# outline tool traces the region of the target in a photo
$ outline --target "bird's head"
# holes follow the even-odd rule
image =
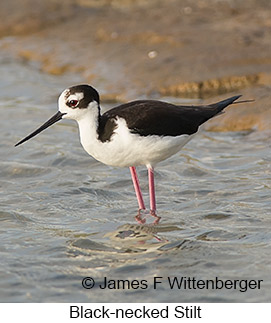
[[[64,90],[59,97],[58,104],[59,111],[54,115],[47,121],[37,129],[26,137],[17,143],[15,146],[17,146],[21,144],[35,136],[47,128],[63,118],[68,119],[72,119],[78,121],[85,116],[88,111],[98,116],[100,108],[99,105],[99,95],[97,91],[92,87],[88,85],[82,84],[84,85],[76,85]]]
[[[77,121],[81,119],[85,115],[87,111],[94,113],[99,110],[99,95],[97,91],[92,87],[88,85],[77,85],[69,88],[63,91],[59,97],[58,104],[59,108],[59,112],[62,114],[62,118],[77,120]]]

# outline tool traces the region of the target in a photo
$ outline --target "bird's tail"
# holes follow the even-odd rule
[[[222,114],[224,109],[228,106],[232,104],[251,102],[255,100],[249,100],[234,102],[241,97],[241,95],[237,95],[216,103],[211,104],[203,106],[194,107],[195,118],[197,115],[198,126],[202,124],[208,120],[218,115]]]
[[[215,110],[215,114],[218,114],[223,113],[224,108],[225,108],[229,105],[233,104],[247,102],[245,101],[244,101],[234,102],[241,97],[241,95],[237,95],[216,103],[210,105],[210,107],[214,112]]]

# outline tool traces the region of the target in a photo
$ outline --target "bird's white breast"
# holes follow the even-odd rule
[[[107,165],[123,167],[143,165],[152,166],[161,161],[177,153],[192,137],[191,135],[171,136],[165,136],[163,137],[155,135],[149,136],[139,136],[141,135],[131,133],[127,126],[126,121],[122,118],[117,118],[116,121],[117,126],[109,141],[103,142],[98,139],[97,129],[97,125],[95,121],[85,117],[83,120],[78,121],[80,134],[80,139],[85,151],[99,161]]]

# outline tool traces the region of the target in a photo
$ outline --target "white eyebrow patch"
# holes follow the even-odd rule
[[[84,97],[84,96],[83,92],[77,92],[77,93],[69,95],[67,98],[67,102],[72,100],[76,100],[79,101],[83,99]]]

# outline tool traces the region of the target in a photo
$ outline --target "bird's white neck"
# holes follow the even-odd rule
[[[80,138],[81,143],[86,152],[94,157],[95,157],[93,151],[95,151],[95,146],[100,145],[100,141],[98,139],[99,112],[97,109],[97,113],[93,113],[93,111],[86,111],[86,112],[82,118],[76,120],[79,126]]]

